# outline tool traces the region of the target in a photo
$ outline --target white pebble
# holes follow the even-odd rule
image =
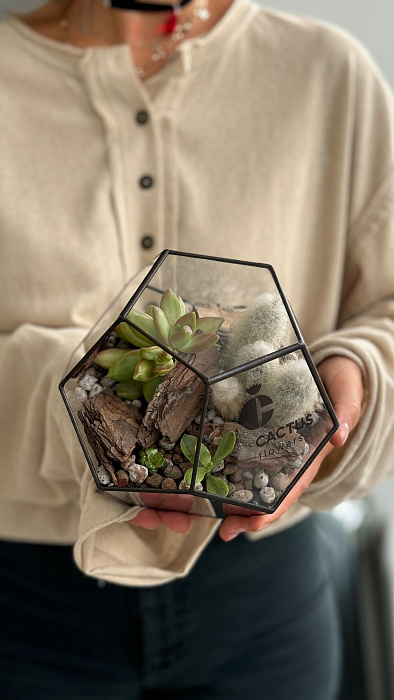
[[[89,398],[91,398],[101,393],[104,389],[104,387],[97,383],[93,385],[93,386],[89,393]]]
[[[105,376],[101,378],[100,382],[101,386],[105,388],[109,388],[113,387],[116,382],[114,381],[116,380],[111,379],[107,376]]]
[[[260,489],[265,487],[268,485],[269,477],[267,473],[263,470],[258,470],[255,475],[254,480],[254,485],[255,487]]]
[[[236,491],[231,494],[231,498],[242,502],[248,502],[252,500],[253,498],[253,492],[248,490],[242,489]]]
[[[207,413],[207,417],[209,421],[214,421],[212,420],[216,417],[216,413],[214,409],[210,409]]]
[[[96,472],[98,479],[102,485],[111,485],[111,479],[107,471],[104,466],[100,465],[96,468]]]
[[[179,484],[179,489],[182,490],[189,490],[190,488],[191,487],[187,485],[184,478]],[[203,487],[201,483],[199,483],[195,485],[195,491],[203,491]]]
[[[214,473],[220,472],[224,467],[224,459],[222,462],[215,466],[211,468],[211,472]]]
[[[219,416],[215,416],[212,421],[214,423],[212,424],[219,425],[224,424],[224,420]]]
[[[142,402],[138,399],[134,399],[136,400],[132,400],[131,404],[135,407],[137,408],[141,408],[142,406]]]
[[[127,469],[130,476],[131,481],[136,484],[141,484],[147,478],[148,474],[148,469],[144,465],[140,465],[136,463]]]
[[[88,394],[86,390],[79,386],[75,388],[75,395],[79,401],[83,402],[88,398]]]
[[[260,496],[263,502],[267,503],[268,504],[273,503],[276,498],[276,494],[274,489],[271,487],[265,487],[260,490]]]
[[[91,375],[86,373],[79,381],[79,386],[89,392],[96,383],[96,378]]]

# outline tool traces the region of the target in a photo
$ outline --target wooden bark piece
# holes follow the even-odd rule
[[[135,446],[142,417],[136,408],[124,402],[118,397],[108,392],[104,391],[98,395],[84,402],[80,417],[84,426],[87,437],[93,449],[97,449],[96,445],[97,441],[109,460],[113,459],[123,462],[129,458]]]
[[[144,448],[152,445],[160,435],[165,436],[172,443],[177,441],[185,430],[201,411],[205,389],[204,383],[195,373],[180,362],[176,362],[175,367],[158,387],[152,400],[148,405],[138,437],[138,441]],[[215,346],[197,354],[185,354],[181,356],[202,373],[212,376],[219,369],[219,349]]]
[[[203,303],[196,302],[193,307],[197,313],[198,317],[220,317],[225,319],[219,331],[219,332],[229,333],[232,324],[238,319],[245,309],[246,307],[230,309],[223,309],[219,304],[209,303]]]

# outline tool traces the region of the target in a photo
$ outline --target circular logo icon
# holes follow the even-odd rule
[[[274,412],[273,400],[268,395],[259,395],[250,399],[243,407],[240,417],[240,421],[241,425],[249,430],[253,430],[264,427],[272,417]]]

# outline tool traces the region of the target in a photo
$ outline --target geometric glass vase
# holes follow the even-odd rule
[[[339,423],[272,265],[163,250],[153,264],[131,279],[71,358],[66,374],[59,387],[98,489],[120,497],[128,492],[184,493],[211,500],[216,515],[236,511],[245,514],[274,512],[337,429]]]

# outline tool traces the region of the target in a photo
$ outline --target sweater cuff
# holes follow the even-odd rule
[[[161,585],[186,576],[219,527],[220,520],[210,517],[204,517],[192,523],[191,530],[186,534],[176,533],[161,525],[154,530],[150,530],[128,524],[143,508],[139,505],[131,505],[97,490],[89,470],[87,468],[82,483],[82,508],[79,532],[79,536],[74,548],[74,555],[77,566],[87,575],[125,586],[144,586]],[[213,511],[209,502],[199,498],[199,512],[205,515],[211,515]],[[131,499],[138,502],[139,494],[128,494]]]

